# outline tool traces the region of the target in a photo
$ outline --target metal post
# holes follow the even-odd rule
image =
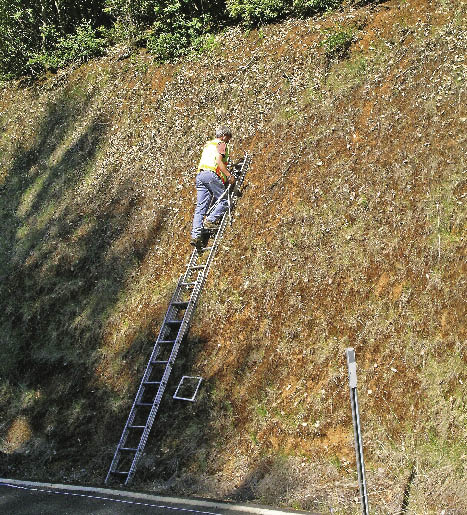
[[[368,501],[366,485],[362,443],[361,434],[359,414],[357,390],[357,378],[355,352],[353,348],[347,348],[346,353],[348,368],[351,404],[355,443],[356,457],[358,477],[361,501],[363,515],[369,515],[368,505]]]

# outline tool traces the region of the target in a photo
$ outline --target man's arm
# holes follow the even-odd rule
[[[235,183],[235,177],[228,171],[227,167],[223,161],[223,155],[218,152],[217,155],[217,163],[222,173],[226,176],[228,181],[231,185]]]

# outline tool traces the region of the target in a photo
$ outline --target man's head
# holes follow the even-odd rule
[[[231,139],[232,135],[231,129],[227,126],[220,126],[216,128],[215,137],[221,139],[226,142],[227,142]]]

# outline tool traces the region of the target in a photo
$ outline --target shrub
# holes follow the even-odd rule
[[[350,46],[354,40],[354,28],[348,28],[338,27],[336,28],[326,29],[327,37],[320,45],[324,47],[325,54],[330,59],[332,59],[345,56]]]
[[[168,0],[159,3],[154,7],[155,20],[147,35],[147,46],[149,51],[157,56],[159,60],[163,61],[186,54],[192,49],[196,49],[202,46],[206,36],[216,24],[219,29],[221,25],[219,18],[221,13],[213,7],[202,12],[197,10],[195,4],[186,0]]]
[[[300,16],[308,16],[317,12],[333,9],[339,6],[342,2],[342,0],[293,0],[293,9],[294,13]]]
[[[83,20],[90,19],[95,20],[100,23],[104,22],[105,15],[102,11],[102,0],[80,0],[80,2],[43,0],[39,2],[32,0],[0,0],[0,78],[6,79],[20,76],[45,67],[51,67],[52,62],[67,63],[68,59],[61,59],[60,54],[70,53],[71,49],[67,47],[65,40],[68,34],[72,34],[71,38],[74,44],[82,45],[85,50],[83,57],[90,51],[90,44],[84,44],[82,40],[87,38],[86,34],[90,32]]]
[[[111,17],[112,25],[107,35],[111,43],[122,41],[127,41],[138,42],[144,39],[144,30],[154,22],[155,16],[155,10],[159,2],[152,0],[137,0],[133,1],[127,0],[105,0],[105,5],[102,11]]]
[[[317,12],[335,8],[342,3],[342,0],[227,0],[226,5],[229,16],[233,19],[247,26],[256,26],[283,18],[290,15],[307,16]]]
[[[306,16],[316,12],[336,7],[343,0],[227,0],[223,3],[216,0],[204,0],[200,3],[189,0],[81,0],[77,3],[70,0],[56,2],[52,0],[0,0],[0,79],[6,79],[33,72],[39,72],[45,69],[56,69],[73,62],[78,63],[101,54],[105,46],[123,41],[146,46],[160,61],[164,61],[210,47],[212,43],[211,35],[217,33],[229,24],[240,23],[247,27],[259,26],[291,15]]]
[[[0,77],[6,79],[19,75],[25,71],[28,59],[31,54],[31,49],[41,44],[40,36],[35,27],[38,25],[39,21],[33,9],[27,9],[23,7],[21,0],[0,0]]]
[[[83,21],[77,28],[76,33],[68,36],[63,36],[59,37],[55,33],[56,43],[51,51],[35,52],[29,60],[28,65],[33,69],[39,70],[46,69],[57,69],[71,63],[81,63],[92,57],[98,56],[102,54],[106,44],[106,39],[98,37],[99,29],[92,28],[90,21]]]
[[[255,26],[275,20],[285,16],[291,11],[292,3],[290,0],[227,0],[226,4],[227,10],[231,18],[240,22],[247,26]]]

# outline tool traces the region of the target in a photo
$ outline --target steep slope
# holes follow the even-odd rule
[[[1,97],[1,221],[0,272],[2,363],[1,401],[3,450],[0,471],[3,476],[91,483],[102,482],[169,297],[186,259],[194,196],[193,179],[201,145],[217,123],[228,121],[234,130],[234,160],[249,149],[255,157],[237,215],[217,259],[176,372],[202,375],[206,382],[196,405],[166,403],[134,486],[160,491],[253,500],[317,510],[358,511],[344,349],[356,348],[370,503],[376,513],[465,512],[466,395],[465,294],[465,3],[409,1],[354,8],[308,21],[289,21],[245,34],[235,29],[220,36],[211,53],[172,65],[156,66],[145,53],[119,60],[119,48],[107,57],[32,84],[5,84]]]

